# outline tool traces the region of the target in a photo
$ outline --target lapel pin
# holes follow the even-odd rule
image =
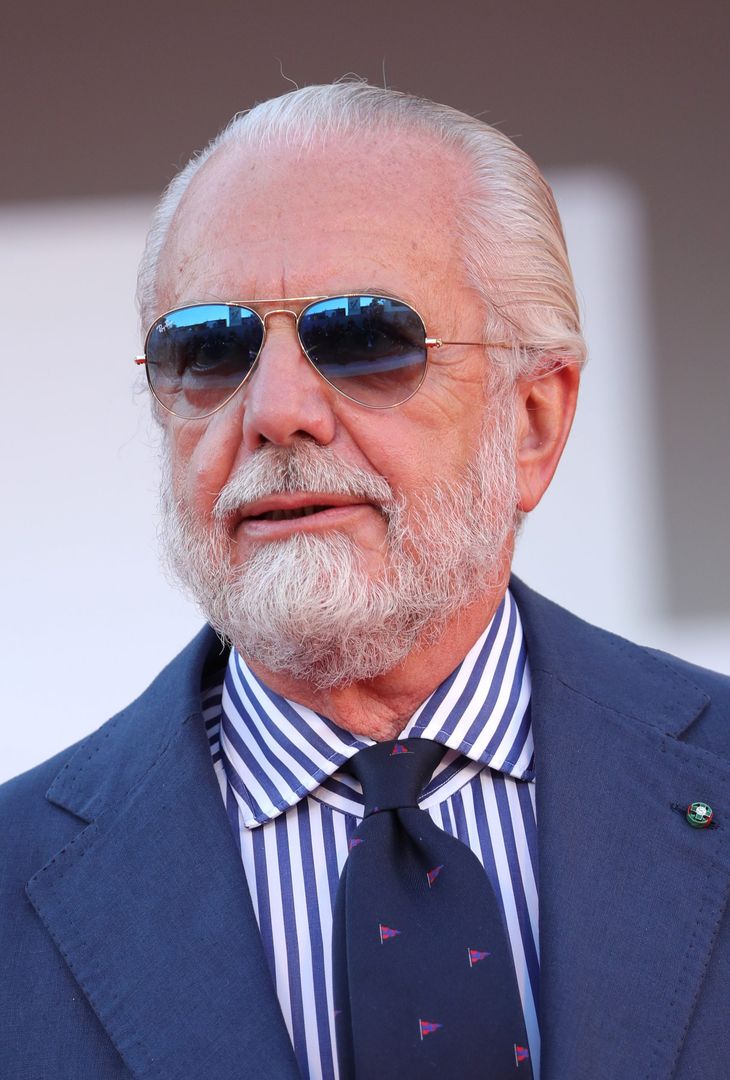
[[[695,801],[688,805],[686,812],[686,820],[693,828],[707,828],[712,824],[713,818],[713,810],[707,803],[700,801]]]
[[[676,803],[671,803],[671,809],[682,815],[687,823],[692,827],[698,829],[710,828],[714,829],[718,828],[714,818],[714,812],[711,806],[705,801],[694,801],[688,805]]]

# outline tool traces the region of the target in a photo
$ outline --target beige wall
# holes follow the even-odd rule
[[[595,3],[578,0],[526,4],[509,0],[446,4],[442,0],[309,3],[266,5],[212,0],[204,5],[170,0],[110,6],[69,1],[61,5],[5,7],[0,38],[0,93],[4,168],[0,174],[0,201],[152,192],[235,111],[290,86],[280,73],[300,82],[325,81],[350,71],[443,100],[495,122],[527,148],[544,168],[609,167],[635,188],[645,208],[648,269],[646,315],[651,334],[659,487],[664,542],[656,554],[667,612],[684,616],[730,612],[730,576],[728,572],[730,428],[726,418],[730,378],[727,305],[730,141],[727,136],[729,6],[721,0]],[[621,311],[614,313],[620,343]]]

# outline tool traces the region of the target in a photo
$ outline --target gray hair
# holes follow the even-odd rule
[[[257,105],[236,117],[174,177],[157,205],[139,269],[137,297],[141,319],[146,326],[155,316],[159,264],[173,220],[193,177],[218,149],[232,145],[254,146],[260,151],[271,145],[289,145],[302,152],[321,139],[351,135],[361,130],[390,133],[400,130],[419,131],[463,155],[472,179],[456,222],[468,278],[486,307],[484,340],[513,342],[513,348],[499,351],[499,364],[505,376],[537,375],[557,362],[583,364],[586,354],[575,290],[560,219],[552,192],[531,158],[499,130],[456,109],[411,95],[356,81],[305,87]]]

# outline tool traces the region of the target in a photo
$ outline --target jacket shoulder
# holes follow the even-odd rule
[[[532,590],[514,577],[510,586],[518,605],[525,633],[531,670],[558,680],[583,696],[605,703],[618,712],[698,745],[730,760],[730,677],[690,663],[673,655],[641,645],[587,622]]]
[[[669,666],[685,677],[706,688],[714,696],[730,700],[730,676],[695,664],[667,652],[649,647],[635,646],[660,662]]]

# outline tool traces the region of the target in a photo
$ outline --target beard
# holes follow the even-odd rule
[[[504,390],[486,418],[477,451],[458,482],[435,482],[428,492],[409,500],[394,491],[384,477],[340,461],[331,450],[304,438],[287,447],[264,445],[218,494],[211,521],[197,521],[184,501],[174,498],[169,453],[163,466],[161,539],[164,559],[174,579],[191,595],[215,630],[246,659],[321,689],[372,679],[398,666],[411,652],[437,641],[456,614],[501,584],[518,516],[514,448],[514,407]],[[258,546],[242,565],[233,565],[232,516],[244,505],[275,494],[304,492],[343,495],[373,503],[386,522],[386,550],[383,568],[376,577],[366,569],[360,549],[351,535],[334,531],[321,534],[303,533]]]

